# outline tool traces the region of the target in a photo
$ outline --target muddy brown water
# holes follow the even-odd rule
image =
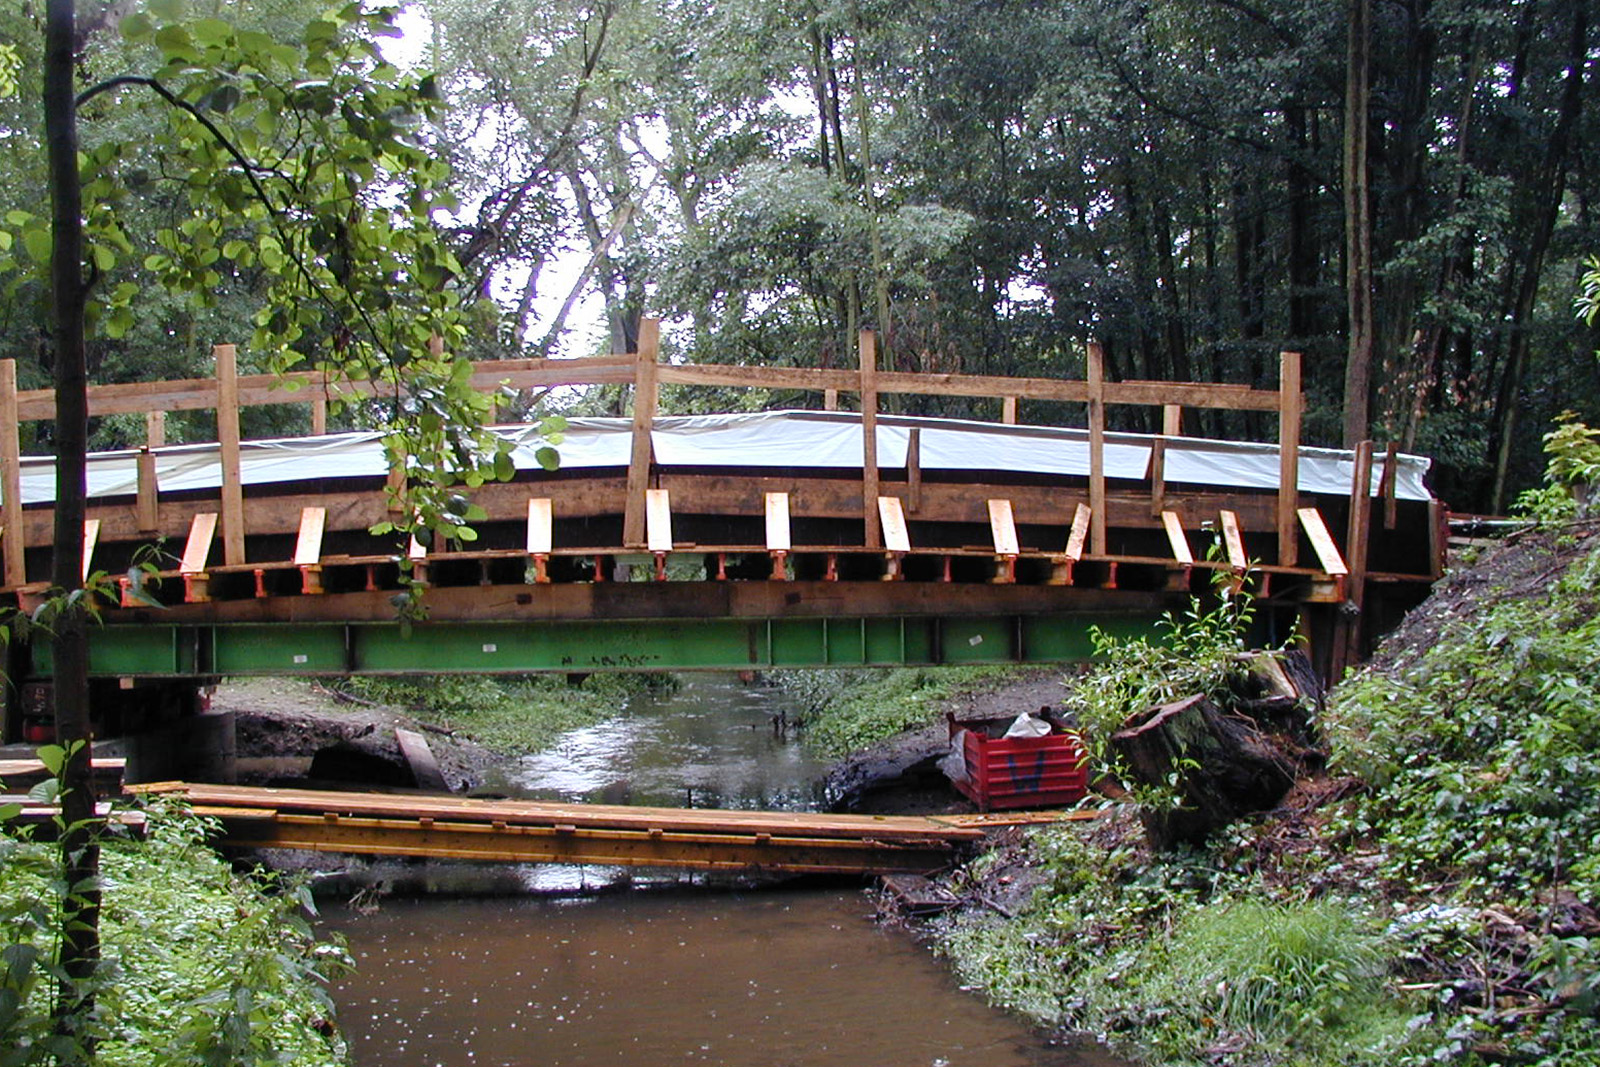
[[[630,877],[622,871],[539,868],[477,870],[409,869],[415,882],[452,894],[385,899],[375,913],[339,906],[326,910],[324,929],[345,936],[359,968],[333,991],[357,1067],[425,1067],[472,1064],[487,1067],[565,1067],[715,1064],[731,1067],[1107,1067],[1111,1062],[1093,1049],[1064,1047],[957,986],[946,967],[904,932],[874,923],[868,897],[856,888],[713,891],[678,876],[657,877],[650,889],[569,895],[581,886],[616,886]],[[669,803],[690,791],[732,807],[757,803],[803,809],[817,803],[817,765],[767,727],[776,695],[725,678],[699,676],[677,693],[638,700],[613,722],[562,739],[559,758],[528,760],[507,775],[524,795],[628,797],[638,803]],[[462,896],[475,889],[503,894],[508,885],[523,887],[522,895]]]

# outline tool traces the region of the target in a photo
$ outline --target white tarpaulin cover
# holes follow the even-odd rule
[[[668,467],[861,469],[861,416],[843,412],[783,411],[766,413],[660,417],[651,432],[655,463]],[[960,420],[882,415],[878,417],[877,450],[880,468],[904,468],[913,428],[919,430],[919,462],[923,471],[985,471],[1074,476],[1089,475],[1087,430],[1016,426]],[[241,443],[241,476],[244,486],[347,478],[384,477],[387,469],[379,434],[363,432]],[[1167,482],[1276,491],[1279,466],[1277,445],[1168,437],[1164,472]],[[572,418],[559,449],[563,469],[626,468],[631,450],[631,420],[620,418]],[[217,489],[221,483],[220,447],[213,443],[171,446],[155,450],[158,485],[163,492]],[[1314,494],[1348,495],[1353,477],[1353,452],[1303,447],[1299,469],[1299,490]],[[131,496],[137,491],[136,451],[94,454],[89,461],[88,490],[91,497]],[[1149,475],[1153,436],[1128,434],[1105,435],[1105,475],[1112,480],[1143,480]],[[28,456],[21,465],[23,503],[46,503],[54,498],[53,459]],[[1397,465],[1396,496],[1405,500],[1430,500],[1424,480],[1431,461],[1420,456],[1400,455]],[[535,454],[542,442],[533,428],[511,425],[496,430],[517,445],[512,455],[519,470],[540,470]],[[1378,491],[1382,463],[1374,463],[1372,489]]]

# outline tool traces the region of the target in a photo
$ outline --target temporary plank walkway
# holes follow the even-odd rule
[[[950,865],[963,847],[983,840],[983,826],[918,817],[634,807],[473,799],[443,796],[354,793],[165,782],[131,786],[133,792],[184,796],[198,814],[221,820],[226,845],[462,860],[645,866],[724,871],[863,874],[924,873]]]

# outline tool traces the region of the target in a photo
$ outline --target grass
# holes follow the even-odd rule
[[[945,702],[969,693],[994,688],[1025,673],[1015,666],[979,666],[840,670],[775,671],[767,677],[796,697],[807,746],[825,756],[844,756],[908,730],[939,720]]]

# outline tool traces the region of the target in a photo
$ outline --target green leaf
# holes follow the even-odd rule
[[[153,23],[149,15],[144,12],[134,12],[122,18],[118,26],[120,32],[124,39],[130,41],[138,41],[148,36],[153,28]]]
[[[112,249],[102,245],[94,245],[91,249],[91,257],[94,265],[101,273],[108,273],[114,269],[116,264],[116,257]]]
[[[34,261],[42,265],[47,264],[51,260],[52,242],[50,231],[43,229],[31,228],[23,231],[23,241],[25,250]]]
[[[544,445],[536,451],[536,458],[541,467],[548,472],[558,470],[560,463],[559,455],[555,449]]]

